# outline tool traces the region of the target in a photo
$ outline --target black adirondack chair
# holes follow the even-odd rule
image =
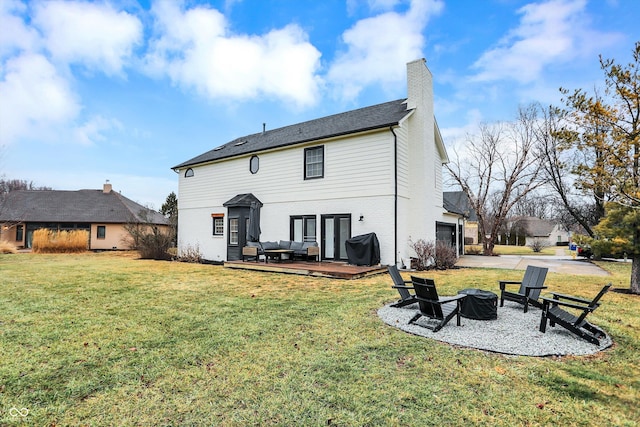
[[[410,292],[410,291],[414,290],[413,286],[407,286],[407,284],[413,283],[409,280],[404,280],[400,273],[395,265],[389,265],[388,268],[389,275],[390,275],[394,284],[391,288],[397,289],[400,295],[401,299],[397,302],[391,305],[391,307],[401,307],[412,304],[418,302],[415,295]]]
[[[460,301],[467,296],[462,294],[450,297],[439,298],[436,288],[435,283],[432,279],[425,279],[413,276],[411,276],[419,306],[419,311],[409,322],[409,324],[415,324],[432,330],[436,333],[455,316],[457,320],[457,326],[460,326]],[[416,323],[423,316],[435,321],[435,325],[427,325]]]
[[[500,302],[502,308],[505,299],[519,303],[524,305],[524,313],[528,312],[528,306],[530,304],[542,309],[542,305],[538,300],[542,289],[548,288],[543,285],[549,268],[533,266],[527,266],[524,276],[522,281],[499,281],[501,291]],[[519,290],[514,292],[507,290],[507,285],[520,285]]]
[[[576,335],[596,345],[600,345],[600,339],[606,335],[603,331],[586,321],[585,319],[587,315],[595,310],[600,305],[599,301],[611,286],[611,282],[603,287],[593,300],[590,301],[582,298],[552,292],[553,298],[542,297],[543,304],[540,331],[546,333],[546,328],[547,320],[552,327],[558,324]],[[559,306],[567,307],[575,310],[580,315],[575,315],[563,309]],[[561,300],[568,300],[568,302]]]

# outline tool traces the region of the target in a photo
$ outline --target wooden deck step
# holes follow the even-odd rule
[[[226,261],[223,267],[230,268],[281,273],[343,279],[356,279],[387,272],[386,266],[359,266],[351,265],[341,262],[312,262],[302,261],[284,262],[276,263],[272,262],[266,263],[263,261],[258,262],[252,261]]]

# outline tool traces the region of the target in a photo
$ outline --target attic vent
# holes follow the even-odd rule
[[[212,150],[216,151],[220,150],[224,148],[224,145],[217,147]]]
[[[239,142],[235,144],[235,146],[239,146],[244,144],[248,142],[249,141],[246,140]]]

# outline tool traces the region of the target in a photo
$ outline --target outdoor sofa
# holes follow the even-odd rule
[[[308,260],[310,259],[319,260],[319,248],[317,242],[307,242],[287,241],[281,240],[278,242],[273,241],[257,242],[247,242],[247,243],[242,252],[244,261],[248,258],[253,259],[257,262],[261,256],[265,256],[265,250],[278,250],[280,249],[293,251],[292,255],[294,259],[301,259]]]

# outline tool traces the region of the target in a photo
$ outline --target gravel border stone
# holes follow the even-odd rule
[[[451,344],[510,355],[540,356],[590,355],[604,350],[614,344],[608,333],[598,346],[576,336],[560,326],[551,327],[547,325],[546,333],[539,332],[541,310],[530,306],[528,313],[524,313],[523,306],[514,302],[505,301],[504,307],[498,307],[498,320],[475,320],[461,317],[461,327],[456,326],[455,318],[436,333],[424,327],[408,324],[409,320],[418,312],[417,304],[396,308],[386,305],[378,310],[378,315],[386,324],[412,334]],[[428,318],[422,317],[417,323],[429,322]]]

